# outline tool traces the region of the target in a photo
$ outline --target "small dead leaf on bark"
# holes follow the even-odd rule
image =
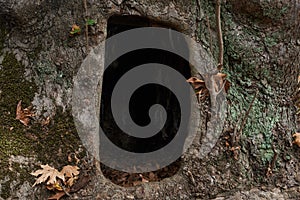
[[[70,153],[68,156],[68,162],[72,162],[73,161],[72,154],[74,158],[74,159],[77,165],[80,161],[81,160],[77,158],[76,153]]]
[[[48,117],[42,120],[41,123],[42,126],[48,126],[50,122],[50,118],[48,115]]]
[[[139,174],[140,178],[141,176],[141,180],[144,184],[145,183],[149,182],[149,180],[145,179],[142,174]]]
[[[231,83],[227,80],[226,81],[227,74],[221,73],[217,73],[216,77],[217,75],[219,77],[223,80],[222,81],[221,85],[224,85],[221,87],[224,87],[226,93],[228,93],[228,91],[230,87]]]
[[[207,87],[205,85],[205,82],[202,80],[196,77],[192,77],[188,79],[187,82],[192,84],[192,85],[195,90],[203,87]]]
[[[20,122],[26,126],[28,126],[31,117],[35,116],[35,115],[32,111],[31,112],[32,108],[30,105],[28,108],[23,109],[21,104],[22,102],[22,100],[20,100],[17,105],[16,112],[16,119],[20,121]]]
[[[233,153],[233,156],[235,160],[238,160],[239,158],[240,146],[236,147],[231,147],[230,151],[234,152]]]
[[[192,77],[187,80],[188,83],[192,83],[191,84],[196,92],[196,94],[200,100],[204,100],[205,98],[209,96],[209,90],[208,90],[206,85],[204,81],[196,77]],[[219,83],[222,85],[221,91],[224,87],[226,93],[227,93],[230,87],[230,82],[226,80],[227,75],[223,73],[218,73],[214,76],[217,76],[221,78],[222,82],[223,83]],[[216,89],[218,89],[216,84],[214,87]]]
[[[63,182],[65,179],[64,174],[55,169],[56,168],[51,167],[47,164],[48,165],[41,165],[41,169],[31,173],[31,175],[36,176],[40,176],[36,181],[33,186],[44,182],[48,185],[52,185],[57,183],[57,178],[61,179]]]
[[[293,134],[293,137],[295,137],[295,140],[292,142],[295,144],[299,147],[300,147],[300,133],[296,132],[297,133]]]

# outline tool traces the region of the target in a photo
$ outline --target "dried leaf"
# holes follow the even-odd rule
[[[80,34],[81,30],[81,29],[78,25],[74,24],[73,23],[72,28],[70,33],[71,35]]]
[[[79,175],[80,172],[78,171],[79,167],[75,166],[67,165],[66,167],[65,165],[61,171],[62,174],[66,176],[64,177],[70,178],[74,177],[78,175]]]
[[[48,198],[48,200],[60,200],[60,198],[61,198],[67,193],[63,192],[59,192],[54,195]]]
[[[226,93],[227,93],[230,87],[231,83],[227,80],[226,81],[227,74],[221,73],[217,73],[217,77],[218,75],[222,80],[222,82],[223,80],[222,85],[224,84],[224,88]]]
[[[149,180],[145,179],[142,174],[139,174],[140,178],[141,176],[141,180],[144,184],[145,183],[149,182]]]
[[[79,179],[78,178],[78,176],[74,176],[76,177],[72,177],[67,180],[66,185],[71,187],[72,186],[74,185],[75,180]]]
[[[72,156],[73,154],[74,158],[74,159],[77,165],[80,161],[81,160],[77,158],[76,153],[70,153],[68,156],[68,162],[72,162],[73,159]]]
[[[206,88],[205,86],[205,82],[203,80],[199,79],[196,77],[192,77],[188,79],[187,82],[192,84],[193,88],[195,89],[204,88],[202,87]]]
[[[23,109],[21,104],[22,102],[22,100],[20,100],[17,105],[16,112],[16,119],[18,120],[26,126],[28,126],[28,125],[30,121],[30,117],[32,117],[36,115],[31,111],[32,107],[30,107]]]
[[[46,188],[49,190],[54,190],[63,191],[63,189],[61,185],[60,186],[60,181],[59,181],[55,182],[55,183],[51,185],[47,185]]]
[[[295,137],[295,140],[292,142],[295,144],[299,147],[300,147],[300,133],[296,132],[297,133],[293,134],[293,137]]]
[[[61,179],[63,181],[65,180],[64,176],[65,175],[54,168],[50,167],[47,163],[47,165],[41,165],[41,169],[31,173],[31,175],[36,176],[40,176],[36,181],[33,186],[34,186],[41,183],[46,182],[47,185],[52,185],[56,183],[57,183],[57,178]]]
[[[42,120],[41,124],[43,125],[41,126],[45,126],[49,125],[50,121],[50,117],[48,116],[47,118]]]
[[[196,90],[196,94],[200,100],[204,100],[205,98],[209,96],[209,92],[204,81],[196,77],[192,77],[188,79],[187,82],[192,84],[193,88]],[[222,90],[222,89],[224,87],[226,93],[227,93],[230,87],[230,82],[226,80],[227,74],[222,73],[218,73],[214,76],[217,76],[220,81],[219,85],[221,85],[222,87],[221,89],[216,83],[214,86],[215,91]]]

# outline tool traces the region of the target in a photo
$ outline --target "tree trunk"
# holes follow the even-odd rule
[[[71,193],[67,199],[193,199],[247,199],[251,198],[282,199],[299,199],[298,186],[300,181],[299,166],[299,148],[294,142],[293,135],[300,127],[297,121],[295,102],[299,99],[299,87],[298,78],[300,74],[300,4],[298,0],[279,1],[229,0],[221,3],[221,25],[224,43],[224,64],[222,73],[226,73],[231,86],[226,97],[227,105],[227,115],[221,136],[210,153],[204,158],[199,158],[202,141],[206,136],[207,123],[210,118],[210,98],[200,101],[201,120],[198,134],[189,150],[181,158],[181,167],[175,175],[158,182],[145,183],[131,188],[116,186],[102,175],[99,165],[85,149],[78,137],[71,113],[71,105],[73,80],[83,60],[93,48],[106,39],[108,18],[114,15],[135,15],[144,17],[148,26],[160,26],[175,29],[186,34],[200,43],[210,57],[217,63],[219,50],[215,14],[215,1],[199,0],[188,2],[184,0],[168,1],[162,0],[140,1],[131,0],[87,1],[59,1],[53,0],[25,1],[0,0],[0,110],[1,114],[0,127],[0,199],[45,199],[54,194],[40,186],[32,188],[35,179],[29,173],[38,169],[40,164],[48,164],[59,169],[68,164],[76,165],[74,154],[80,159],[81,174],[87,174],[91,181],[83,186],[81,190]],[[20,99],[24,108],[32,104],[36,115],[27,128],[15,119],[16,106]],[[80,26],[81,34],[71,33],[73,24]],[[96,25],[86,26],[86,19],[96,20]],[[45,122],[49,116],[50,124]],[[192,69],[192,75],[198,75]]]

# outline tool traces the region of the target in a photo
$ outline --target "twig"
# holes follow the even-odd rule
[[[63,186],[61,186],[63,190],[63,191],[67,196],[71,196],[69,192],[70,190],[70,189]]]
[[[86,40],[86,44],[87,54],[89,51],[89,43],[88,28],[87,19],[88,13],[87,6],[87,2],[88,1],[84,0],[83,1],[85,12],[85,32]]]
[[[220,16],[221,10],[221,0],[216,0],[216,18],[217,30],[219,46],[219,51],[218,70],[221,71],[223,66],[223,40],[221,26],[221,20]]]
[[[190,179],[194,186],[197,186],[196,182],[192,173],[188,170],[187,173]]]
[[[233,143],[232,141],[233,146],[235,145],[234,143],[238,142],[238,138],[242,132],[242,131],[244,127],[248,117],[251,109],[252,109],[253,105],[258,93],[258,89],[257,89],[255,94],[251,102],[247,111],[246,112],[244,118],[243,116],[243,120],[240,126],[239,132],[238,129],[238,124],[240,123],[237,123],[237,125],[235,127],[232,139]],[[240,122],[240,119],[239,120]]]

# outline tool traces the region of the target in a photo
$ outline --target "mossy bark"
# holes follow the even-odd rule
[[[298,147],[294,145],[292,136],[297,129],[296,118],[296,111],[293,100],[297,91],[297,78],[300,74],[299,22],[295,20],[300,11],[295,12],[293,1],[282,4],[276,2],[263,1],[259,4],[253,1],[242,2],[233,0],[222,5],[222,26],[225,50],[223,71],[228,75],[228,79],[231,83],[231,87],[227,96],[228,104],[228,113],[227,122],[222,135],[219,146],[224,152],[212,159],[221,164],[211,164],[215,167],[222,164],[222,156],[226,155],[223,159],[229,159],[232,166],[227,170],[221,170],[221,174],[226,171],[232,175],[228,181],[230,185],[219,187],[229,191],[233,185],[237,187],[257,186],[261,184],[291,187],[297,185],[295,178],[299,163],[299,159],[297,155],[299,151]],[[214,11],[214,3],[207,1],[203,1],[205,6],[201,8],[203,12],[198,31],[199,38],[213,54],[216,59],[218,56],[218,47],[215,35],[216,29]],[[248,115],[246,113],[250,106],[251,108]],[[248,7],[242,3],[253,5]],[[232,148],[239,148],[233,152]],[[261,12],[259,18],[257,11]],[[242,124],[245,119],[246,124]],[[213,43],[208,42],[212,39]],[[255,98],[256,90],[258,93]],[[290,172],[294,171],[293,176]]]
[[[131,195],[138,198],[154,199],[171,198],[191,199],[196,198],[208,199],[219,195],[230,197],[234,192],[257,186],[288,188],[296,186],[299,181],[299,148],[293,144],[292,134],[297,130],[294,99],[297,88],[297,78],[300,73],[299,10],[293,1],[280,1],[230,0],[221,5],[221,14],[224,43],[224,63],[223,72],[227,74],[231,85],[227,98],[228,104],[226,123],[222,134],[213,151],[208,158],[202,159],[197,158],[197,147],[183,156],[184,165],[176,177],[160,182],[129,189],[119,188],[103,179],[93,178],[94,185],[87,185],[86,196],[90,195],[94,198],[110,198],[124,199]],[[24,199],[47,198],[50,193],[45,194],[41,188],[38,192],[30,187],[34,181],[29,173],[37,169],[39,164],[48,164],[58,168],[68,163],[67,158],[70,153],[77,152],[82,160],[85,156],[70,113],[70,102],[73,78],[87,53],[85,34],[71,37],[69,33],[72,25],[76,24],[84,27],[85,12],[82,2],[74,1],[40,1],[34,2],[22,1],[17,5],[8,1],[0,0],[0,149],[0,197],[5,199],[22,197]],[[137,1],[133,0],[121,1],[88,1],[88,16],[98,22],[89,35],[90,47],[95,46],[105,39],[107,18],[112,15],[139,15],[168,24],[172,24],[179,27],[190,36],[196,38],[217,61],[218,55],[214,1],[203,0],[188,2],[182,0],[170,1],[159,0],[147,1]],[[34,103],[37,115],[28,128],[24,126],[15,119],[15,108],[20,99],[24,108]],[[202,102],[202,117],[206,117],[209,110],[209,102]],[[52,120],[48,126],[42,126],[39,121],[49,116]],[[299,198],[299,194],[291,193],[289,197]],[[205,132],[205,119],[202,127]],[[245,115],[250,106],[249,114]],[[256,91],[258,92],[252,104]],[[232,147],[238,149],[233,152]]]

